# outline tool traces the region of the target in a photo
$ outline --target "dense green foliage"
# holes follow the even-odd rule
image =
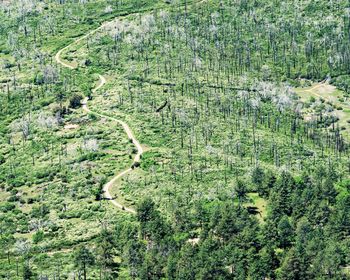
[[[64,0],[56,1],[16,0],[2,4],[0,10],[0,217],[0,278],[9,279],[347,279],[350,275],[350,168],[347,114],[350,74],[350,4],[347,0],[322,1],[213,0],[195,1],[108,0],[76,1]],[[82,111],[80,104],[84,96],[88,97],[91,110],[123,120],[128,123],[145,150],[140,161],[133,164],[133,170],[116,183],[111,192],[120,203],[136,209],[136,215],[121,211],[103,197],[103,187],[115,173],[130,166],[136,149],[118,122]],[[306,87],[325,79],[338,88],[339,98],[334,102],[314,94],[306,101],[293,87]],[[107,84],[95,92],[97,74],[107,77]],[[57,63],[56,52],[69,45],[59,54],[74,70]],[[83,41],[71,42],[88,33]],[[91,32],[107,21],[104,27]]]

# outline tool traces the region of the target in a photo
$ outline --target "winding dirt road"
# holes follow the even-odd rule
[[[128,124],[121,120],[116,118],[111,117],[107,115],[90,110],[88,106],[88,98],[86,97],[82,102],[83,110],[90,114],[98,116],[102,118],[107,119],[118,122],[122,126],[128,137],[130,139],[137,149],[137,153],[134,158],[132,166],[137,162],[139,162],[143,153],[143,148],[133,134]],[[113,205],[125,211],[134,214],[137,212],[133,208],[129,208],[124,206],[113,198],[110,193],[110,190],[116,182],[118,180],[133,170],[133,168],[131,167],[119,173],[108,182],[103,188],[105,198],[109,199]],[[97,28],[78,38],[74,41],[60,50],[56,53],[55,58],[56,62],[67,68],[71,69],[75,69],[77,66],[71,64],[61,59],[61,55],[64,51],[68,50],[71,46],[78,43],[92,35],[115,21],[117,17],[112,20],[103,24]],[[100,80],[98,84],[92,91],[95,92],[101,88],[106,82],[105,76],[99,75]],[[199,4],[207,0],[201,0],[199,1],[195,1],[191,4]],[[119,17],[125,17],[124,15]]]
[[[88,106],[88,99],[89,98],[85,97],[82,102],[82,106],[83,110],[90,114],[98,116],[102,118],[117,122],[122,126],[128,137],[130,139],[137,149],[137,153],[134,158],[133,165],[140,161],[143,150],[141,145],[134,135],[128,124],[121,120],[107,115],[90,110]],[[103,189],[105,198],[111,201],[112,204],[117,207],[130,213],[134,214],[137,212],[132,208],[126,207],[112,197],[110,190],[117,181],[124,176],[132,171],[134,169],[131,167],[115,175],[108,183],[104,185]],[[104,27],[110,23],[105,23],[96,29],[81,37],[76,40],[70,44],[58,51],[55,57],[56,62],[69,69],[74,69],[75,67],[62,60],[61,57],[62,52],[66,50],[73,45],[78,43],[89,36],[93,34]],[[104,86],[106,82],[105,76],[99,75],[99,84],[91,91],[95,92]]]
[[[304,91],[309,92],[314,95],[320,98],[322,98],[328,101],[326,97],[324,97],[319,94],[313,91],[316,89],[324,85],[325,83],[325,81],[323,81],[319,83],[312,87],[312,88],[304,90]]]
[[[317,83],[310,88],[308,89],[303,89],[303,88],[298,91],[303,92],[307,92],[319,98],[323,99],[328,102],[332,102],[332,101],[329,97],[329,96],[322,95],[315,91],[317,89],[321,88],[321,92],[325,92],[325,90],[330,93],[331,93],[337,88],[329,83],[329,79],[326,79],[322,81],[318,83]]]
[[[55,58],[56,62],[67,68],[71,69],[75,69],[75,67],[62,60],[60,56],[61,56],[62,52],[63,52],[69,48],[73,45],[78,43],[92,35],[98,31],[102,29],[113,22],[115,20],[112,20],[112,21],[104,23],[102,25],[95,29],[80,37],[71,43],[60,50],[56,53]],[[96,88],[95,90],[97,90]]]

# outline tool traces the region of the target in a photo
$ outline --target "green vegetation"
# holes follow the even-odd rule
[[[350,275],[350,162],[349,158],[350,106],[349,100],[350,62],[350,8],[347,0],[327,1],[208,0],[200,1],[100,0],[86,1],[17,0],[3,2],[0,10],[0,279],[348,279]]]

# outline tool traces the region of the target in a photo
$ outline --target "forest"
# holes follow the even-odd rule
[[[0,279],[29,280],[104,280],[117,279],[206,280],[215,279],[249,280],[350,279],[350,0],[1,0],[0,5]]]

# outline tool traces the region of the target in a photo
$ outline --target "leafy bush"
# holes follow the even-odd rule
[[[73,108],[77,108],[81,106],[81,102],[83,98],[84,97],[80,94],[75,93],[75,94],[72,95],[69,100],[69,107],[75,109]]]
[[[13,203],[8,202],[4,202],[0,204],[0,212],[6,213],[7,212],[11,211],[16,208],[15,204]]]
[[[44,232],[40,230],[36,232],[32,237],[33,243],[36,244],[40,242],[44,239]]]

